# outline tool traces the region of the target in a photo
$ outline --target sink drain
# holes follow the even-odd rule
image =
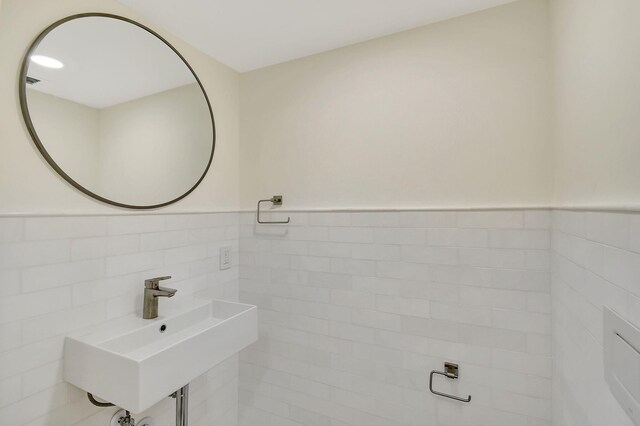
[[[167,328],[166,324],[162,324],[159,329],[160,333],[164,333],[165,332]]]

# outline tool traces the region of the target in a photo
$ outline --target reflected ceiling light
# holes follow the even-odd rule
[[[39,65],[49,68],[57,69],[61,68],[65,65],[58,60],[47,56],[39,55],[31,55],[30,60]]]

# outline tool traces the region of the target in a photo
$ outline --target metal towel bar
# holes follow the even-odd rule
[[[444,367],[446,371],[437,371],[435,370],[431,371],[429,381],[429,388],[432,393],[436,395],[448,398],[467,403],[471,401],[471,394],[467,398],[463,398],[456,396],[447,394],[436,391],[433,388],[433,378],[434,374],[442,375],[450,379],[457,379],[459,376],[459,369],[458,365],[450,362],[445,362]]]
[[[286,221],[262,221],[260,218],[260,204],[266,202],[270,202],[274,205],[282,205],[282,201],[283,199],[282,195],[274,195],[269,199],[259,200],[257,204],[257,208],[256,219],[259,224],[286,224],[290,222],[290,217],[288,217]]]

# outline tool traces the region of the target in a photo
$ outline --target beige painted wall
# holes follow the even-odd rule
[[[239,78],[237,73],[154,26],[114,0],[59,0],[54,2],[45,0],[3,0],[0,22],[0,86],[0,197],[0,213],[106,213],[131,212],[105,205],[83,195],[64,182],[43,160],[32,143],[21,116],[18,98],[17,80],[22,59],[30,43],[44,28],[60,18],[76,13],[98,11],[119,14],[135,19],[157,30],[171,42],[187,59],[201,79],[210,96],[216,121],[217,135],[216,151],[212,168],[203,182],[195,192],[177,204],[161,209],[161,212],[234,210],[238,208]]]
[[[288,207],[412,207],[550,204],[553,173],[550,159],[555,159],[555,205],[640,206],[639,134],[640,86],[636,83],[640,68],[640,31],[634,21],[640,7],[637,1],[587,2],[576,0],[553,0],[552,5],[556,108],[556,148],[549,137],[546,1],[526,0],[464,17],[253,72],[243,75],[242,207],[251,208],[257,198],[284,192]],[[5,77],[0,82],[0,212],[121,212],[93,201],[69,187],[42,160],[30,140],[20,117],[16,80],[24,51],[37,32],[55,20],[73,13],[99,10],[140,18],[113,0],[3,1],[0,19],[0,73]],[[212,171],[195,193],[178,204],[162,211],[230,209],[238,207],[238,74],[165,33],[188,58],[210,91],[218,128],[218,143]]]
[[[550,126],[550,65],[549,61],[547,3],[541,0],[525,0],[477,13],[241,75],[241,195],[243,208],[253,208],[257,199],[284,193],[286,208],[393,208],[548,205],[551,197],[552,172]]]
[[[640,2],[633,0],[588,1],[580,0],[553,0],[552,7],[554,63],[555,72],[556,122],[555,130],[556,142],[556,203],[560,205],[579,205],[640,207],[640,26],[638,20],[640,16]]]

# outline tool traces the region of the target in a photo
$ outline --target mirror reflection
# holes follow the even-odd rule
[[[71,18],[54,26],[40,36],[25,59],[24,82],[21,99],[27,123],[38,147],[48,161],[62,176],[85,193],[113,204],[137,208],[155,207],[175,201],[190,192],[204,176],[212,159],[215,137],[213,119],[208,101],[195,75],[183,59],[161,38],[143,27],[118,17],[106,16],[82,16]]]

